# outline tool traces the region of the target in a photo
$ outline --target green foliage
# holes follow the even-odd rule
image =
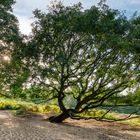
[[[88,117],[93,117],[93,118],[102,118],[102,119],[107,119],[107,120],[117,120],[119,118],[115,117],[113,113],[108,113],[104,116],[104,114],[106,113],[106,110],[103,109],[92,109],[92,110],[89,110],[82,113],[81,116],[83,116],[88,118]],[[103,116],[104,116],[104,117]],[[103,117],[103,118],[102,117]]]
[[[58,106],[52,105],[38,105],[38,112],[43,113],[54,113],[52,112],[56,113],[60,113],[60,110]]]
[[[136,45],[139,41],[138,33],[136,33],[139,28],[139,22],[138,17],[134,20],[128,20],[120,11],[109,8],[103,1],[97,6],[93,6],[89,9],[83,10],[80,3],[72,6],[64,6],[61,2],[53,4],[49,9],[47,13],[42,12],[39,10],[35,10],[34,13],[36,20],[33,24],[33,33],[23,51],[25,62],[28,62],[29,69],[31,69],[32,80],[36,81],[32,84],[47,88],[50,93],[57,98],[60,109],[64,112],[70,109],[75,113],[79,113],[102,105],[108,98],[129,88],[137,82],[138,82],[139,70],[138,53]],[[70,105],[70,103],[66,103],[65,99],[69,98],[70,96],[73,101],[75,106]]]
[[[20,60],[18,57],[15,61],[15,55],[13,54],[20,55],[19,50],[17,54],[17,48],[20,48],[22,45],[23,36],[20,34],[18,26],[18,22],[17,18],[13,15],[12,10],[12,5],[13,5],[15,1],[13,0],[1,0],[0,3],[0,92],[1,90],[0,94],[2,94],[6,92],[4,91],[9,89],[9,85],[13,83],[15,80],[17,75],[21,73],[20,72],[18,68],[17,70],[17,62],[21,61]],[[6,57],[10,60],[4,60],[4,57]]]
[[[125,110],[124,108],[124,112],[117,113],[113,111],[104,115],[105,114],[107,110],[105,109],[93,109],[82,113],[81,116],[83,117],[87,117],[87,118],[91,117],[92,118],[99,119],[101,118],[102,120],[113,121],[117,121],[126,117],[126,114],[124,114]],[[128,124],[132,126],[140,126],[140,118],[132,118],[134,119],[123,120],[119,121],[119,123],[123,123]],[[133,117],[137,115],[135,115],[130,116]]]
[[[26,89],[22,91],[21,96],[18,97],[23,98],[28,100],[35,101],[36,101],[36,102],[40,100],[44,100],[49,98],[50,94],[54,95],[52,94],[54,93],[50,93],[50,92],[47,88],[43,87],[45,88],[41,88],[38,86],[33,86],[30,88]]]
[[[105,112],[105,110],[101,110],[91,109],[93,110],[89,110],[82,113],[83,116],[96,117],[94,118],[98,117],[101,117]]]
[[[12,5],[16,2],[13,0],[1,0],[0,3],[0,8],[7,10],[12,10],[11,5]]]
[[[27,112],[30,113],[28,112],[45,113],[49,113],[51,112],[60,113],[60,110],[58,106],[54,105],[38,104],[39,105],[32,103],[34,102],[28,102],[12,99],[0,98],[0,110],[18,110],[16,111],[17,113],[18,114],[23,113],[23,114]]]
[[[14,2],[14,0],[1,0],[0,5],[0,26],[1,24],[0,29],[0,40],[2,41],[1,43],[1,47],[2,51],[5,51],[7,48],[7,51],[12,51],[13,47],[16,44],[14,43],[19,43],[21,40],[19,33],[18,27],[18,23],[17,18],[13,15],[11,11],[12,11],[12,5]],[[5,52],[8,53],[12,53],[10,52]]]
[[[129,94],[126,96],[126,102],[128,102],[134,105],[140,105],[140,89],[138,86],[134,92],[127,93]]]
[[[17,101],[5,99],[1,98],[3,99],[0,99],[0,109],[3,110],[16,110],[20,108],[20,106],[17,102]]]
[[[135,91],[134,88],[132,92],[130,92],[128,91],[126,95],[113,96],[109,99],[107,100],[108,102],[109,103],[113,105],[115,102],[120,105],[126,105],[130,106],[128,105],[133,106],[139,106],[140,104],[140,88],[139,87],[135,87]]]
[[[132,126],[136,126],[140,127],[140,118],[136,118],[136,119],[127,120],[122,122],[123,123],[128,124]]]

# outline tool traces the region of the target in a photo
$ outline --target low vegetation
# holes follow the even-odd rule
[[[57,114],[61,113],[61,112],[58,106],[54,105],[40,104],[36,104],[32,102],[27,102],[19,100],[14,99],[0,98],[0,110],[13,110],[14,114],[14,115],[22,117],[26,117],[30,115],[37,114],[46,114],[53,113]],[[115,112],[111,112],[106,114],[107,110],[105,109],[101,109],[101,108],[99,109],[94,109],[81,113],[81,118],[86,118],[84,119],[92,118],[90,117],[97,119],[95,120],[110,121],[115,121],[119,120],[121,116],[126,116],[126,114],[120,114]],[[140,128],[140,118],[137,118],[133,119],[120,121],[123,123],[130,124],[128,125],[135,126],[139,126]],[[125,108],[124,111],[125,113]],[[135,116],[134,114],[133,116]]]
[[[27,102],[19,100],[13,99],[9,99],[1,98],[0,101],[0,110],[17,110],[17,112],[24,110],[26,110],[28,112],[44,113],[54,112],[58,113],[60,112],[59,108],[55,105],[38,104],[36,104],[32,102]]]

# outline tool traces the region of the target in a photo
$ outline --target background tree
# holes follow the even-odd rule
[[[79,114],[87,110],[101,106],[102,106],[105,101],[113,95],[119,93],[132,86],[137,81],[139,69],[139,64],[135,56],[136,49],[135,48],[135,41],[133,38],[135,31],[132,23],[122,14],[119,11],[111,9],[101,1],[97,7],[93,6],[87,10],[83,10],[80,3],[73,6],[66,7],[60,2],[51,6],[47,14],[42,12],[39,10],[35,10],[34,13],[36,21],[33,25],[32,35],[28,44],[24,49],[25,62],[29,64],[29,68],[32,73],[31,75],[34,82],[33,84],[44,86],[54,93],[49,95],[58,99],[58,103],[62,113],[58,116],[49,117],[51,122],[61,122],[69,117],[73,118],[77,118]],[[65,101],[69,96],[75,105],[72,107],[66,107]]]
[[[121,101],[121,103],[128,105],[130,105],[139,106],[140,104],[140,87],[137,87],[136,89],[130,92],[127,92],[129,93],[125,96],[123,98]]]
[[[1,89],[0,94],[3,95],[6,90],[11,90],[12,88],[12,91],[16,81],[17,84],[20,85],[19,77],[22,72],[23,74],[23,70],[21,66],[21,59],[19,59],[21,55],[21,53],[19,50],[23,45],[24,44],[22,40],[23,40],[23,37],[19,31],[18,22],[17,18],[13,15],[12,10],[12,5],[16,2],[13,0],[1,0],[0,3],[0,87]],[[19,75],[18,77],[16,76]],[[18,78],[18,82],[17,80]],[[11,89],[10,88],[11,85]]]

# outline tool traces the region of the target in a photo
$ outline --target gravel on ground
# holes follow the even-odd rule
[[[140,128],[138,127],[132,127],[124,124],[103,122],[98,122],[94,120],[73,120],[69,119],[67,120],[63,123],[57,124],[46,121],[41,117],[25,118],[16,117],[10,112],[12,111],[0,111],[0,140],[140,140]]]

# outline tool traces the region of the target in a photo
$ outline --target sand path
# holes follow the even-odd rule
[[[140,128],[136,128],[130,127],[127,125],[122,125],[114,123],[97,122],[93,120],[87,121],[82,120],[80,121],[73,120],[69,119],[64,123],[60,124],[56,124],[45,121],[40,117],[28,118],[23,118],[15,117],[12,115],[10,111],[0,111],[0,140],[140,140]]]

